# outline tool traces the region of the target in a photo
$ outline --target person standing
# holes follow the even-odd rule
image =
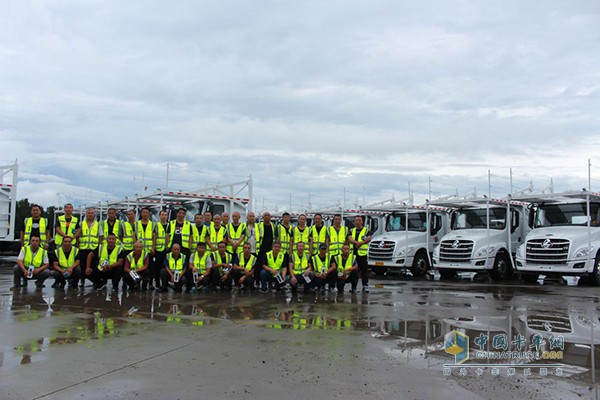
[[[293,228],[290,222],[290,215],[287,211],[282,214],[282,223],[278,225],[277,230],[277,239],[281,244],[281,251],[289,255],[293,245]]]
[[[62,244],[64,237],[71,237],[71,246],[78,237],[80,233],[78,218],[72,215],[73,211],[73,206],[70,202],[64,205],[64,214],[57,217],[57,221],[58,223],[55,230],[55,235],[54,240],[55,248],[58,249]]]
[[[73,239],[71,236],[64,236],[62,239],[61,246],[56,249],[54,258],[52,261],[53,269],[52,274],[56,282],[51,287],[63,289],[68,281],[69,284],[69,288],[76,287],[80,277],[81,271],[79,267],[80,263],[79,250],[72,245]]]
[[[37,236],[40,240],[40,245],[43,249],[47,249],[48,241],[51,237],[47,218],[41,217],[42,213],[42,207],[34,203],[31,207],[31,217],[25,218],[24,221],[24,228],[20,233],[20,237],[21,247],[29,245],[30,236]]]
[[[343,244],[348,243],[348,228],[341,225],[342,219],[341,214],[336,214],[333,219],[333,225],[329,227],[329,249],[330,255],[334,257],[340,254]]]
[[[184,255],[189,256],[190,252],[191,229],[191,225],[189,221],[185,220],[186,212],[185,208],[179,208],[176,215],[176,219],[171,221],[169,230],[170,234],[169,247],[172,253],[172,248],[175,244],[179,245],[179,251],[183,253]]]
[[[122,242],[123,250],[128,252],[133,250],[133,246],[137,239],[135,234],[136,220],[136,212],[133,210],[129,210],[127,213],[127,221],[123,222],[122,226],[123,228],[123,235]]]
[[[148,255],[153,256],[155,249],[155,243],[156,239],[155,234],[154,223],[150,219],[150,209],[146,207],[141,209],[141,219],[137,221],[135,232],[136,242],[138,241],[142,243],[144,252]]]
[[[227,228],[222,225],[221,215],[215,214],[213,217],[213,224],[208,230],[206,237],[207,250],[209,254],[214,253],[218,251],[218,243],[222,242],[226,243],[228,235],[227,234]]]
[[[246,232],[246,224],[240,222],[240,214],[237,210],[232,213],[232,222],[227,225],[228,243],[227,247],[227,251],[232,254],[237,255],[241,254],[243,250],[243,245],[247,237]]]
[[[209,223],[208,228],[203,224],[203,217],[201,213],[197,213],[195,216],[195,224],[191,226],[191,242],[189,247],[191,252],[197,248],[198,243],[202,242],[205,243],[206,241],[207,229],[211,228]]]
[[[110,207],[107,211],[107,219],[102,222],[102,234],[105,239],[109,234],[113,234],[117,239],[117,245],[121,245],[122,239],[123,239],[123,235],[121,221],[116,218],[116,212],[115,208]]]
[[[265,211],[262,216],[262,221],[257,224],[255,233],[256,243],[256,247],[258,252],[257,261],[261,266],[265,264],[265,258],[267,253],[271,251],[276,232],[275,226],[271,221],[271,212]],[[259,282],[262,268],[256,268],[255,282]]]
[[[310,230],[310,235],[309,254],[312,256],[317,254],[321,244],[326,244],[329,249],[329,232],[327,228],[323,223],[323,219],[321,214],[317,213],[314,217],[314,224]]]
[[[168,220],[168,214],[166,210],[160,210],[159,217],[160,221],[155,224],[155,232],[154,234],[156,238],[155,245],[155,251],[151,266],[152,274],[156,287],[160,289],[161,285],[160,276],[160,272],[163,266],[166,255],[168,251],[168,245],[170,233],[169,232],[170,226]],[[150,290],[153,283],[150,283]]]
[[[247,217],[246,227],[247,241],[251,246],[251,253],[256,256],[258,255],[257,241],[257,237],[256,230],[257,226],[255,220],[255,216],[254,212],[248,212]]]
[[[40,291],[43,287],[43,283],[47,278],[51,276],[51,272],[48,270],[49,266],[49,258],[46,250],[41,247],[41,241],[38,236],[31,235],[27,238],[28,245],[22,247],[17,259],[15,267],[13,269],[13,286],[10,290],[17,290],[22,287],[27,287],[27,281],[31,279],[36,279],[36,288]]]
[[[95,218],[95,208],[88,208],[86,211],[86,215],[84,220],[81,224],[81,232],[79,242],[80,259],[82,263],[81,267],[82,271],[87,271],[90,267],[87,263],[89,259],[89,254],[96,250],[101,243],[102,232],[98,223]],[[90,275],[86,274],[81,274],[80,288],[85,286],[85,279]]]
[[[302,242],[304,243],[304,251],[307,251],[306,246],[310,241],[310,233],[311,229],[306,226],[306,214],[300,214],[298,218],[298,226],[293,228],[293,238],[292,242],[295,244]]]
[[[355,216],[355,226],[351,231],[348,239],[350,244],[352,245],[353,252],[356,257],[356,259],[361,277],[362,285],[362,291],[368,293],[369,291],[369,286],[368,284],[369,280],[367,255],[368,253],[368,245],[372,238],[368,233],[367,229],[364,225],[363,216]]]

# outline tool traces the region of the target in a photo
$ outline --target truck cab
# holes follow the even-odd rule
[[[389,269],[399,269],[410,270],[411,274],[416,277],[425,275],[431,266],[431,254],[435,246],[439,244],[440,238],[448,231],[450,223],[449,215],[444,208],[431,209],[426,206],[415,206],[393,211],[386,216],[384,228],[384,232],[374,236],[369,245],[368,262],[375,274],[384,274]]]
[[[521,274],[524,281],[531,283],[536,282],[540,274],[547,275],[559,275],[592,277],[595,284],[600,284],[600,194],[589,193],[585,192],[571,192],[528,198],[532,205],[532,217],[534,229],[527,235],[526,240],[518,249],[516,255],[516,268]]]
[[[489,271],[491,278],[496,281],[503,281],[513,274],[514,254],[518,246],[523,243],[526,235],[529,231],[529,210],[526,203],[502,199],[475,198],[466,200],[446,201],[434,205],[452,208],[451,231],[441,239],[440,246],[436,247],[433,254],[433,268],[438,270],[442,278],[449,278],[459,271],[475,272]]]

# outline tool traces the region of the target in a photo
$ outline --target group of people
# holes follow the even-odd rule
[[[13,271],[14,279],[13,291],[26,286],[29,280],[34,280],[38,289],[43,288],[45,279],[54,278],[53,288],[84,287],[88,279],[96,290],[105,290],[108,280],[112,281],[112,290],[118,290],[122,279],[124,290],[199,291],[258,288],[263,292],[289,286],[294,293],[301,287],[304,291],[327,290],[343,292],[345,284],[349,284],[351,293],[356,291],[360,276],[363,292],[369,291],[367,256],[368,244],[371,238],[361,216],[355,217],[355,228],[349,229],[342,225],[342,215],[335,215],[331,226],[324,226],[322,215],[315,213],[313,226],[308,227],[305,214],[299,216],[297,226],[291,226],[290,213],[284,213],[279,224],[272,223],[270,212],[263,212],[261,221],[257,222],[254,212],[248,212],[246,222],[241,222],[239,211],[213,215],[209,212],[195,215],[194,223],[186,220],[186,209],[178,209],[175,219],[169,221],[167,210],[160,211],[158,223],[150,220],[150,208],[141,208],[139,220],[134,210],[127,211],[127,221],[118,220],[116,209],[108,209],[106,220],[97,221],[95,208],[88,208],[82,221],[73,215],[73,206],[66,203],[63,214],[58,217],[52,241],[48,221],[41,216],[41,207],[34,205],[21,233],[21,250]]]

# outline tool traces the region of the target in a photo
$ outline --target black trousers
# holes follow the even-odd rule
[[[245,276],[245,272],[237,270],[232,272],[233,279],[233,283],[237,286],[241,285],[239,282],[242,277]],[[252,275],[251,275],[245,279],[243,283],[246,287],[255,285],[254,284],[255,278],[255,269],[252,270]]]
[[[153,276],[153,271],[151,271],[147,269],[147,270],[143,271],[137,274],[139,275],[141,280],[145,283],[150,282]],[[135,288],[136,284],[134,280],[131,276],[130,274],[124,273],[123,276],[123,280],[125,285],[126,285],[131,289]]]
[[[60,271],[53,270],[52,275],[55,280],[55,282],[62,286],[63,286],[68,282],[70,286],[76,286],[79,281],[81,273],[81,269],[79,267],[73,268],[72,273],[67,280],[64,276],[64,271],[58,272]]]
[[[178,282],[173,282],[173,287],[175,291],[181,291],[184,285],[186,288],[186,290],[190,290],[192,286],[192,282],[186,276],[188,268],[181,273],[181,274]],[[161,284],[163,289],[168,288],[168,283],[172,281],[169,274],[165,268],[163,268],[160,273],[161,277]]]
[[[315,277],[312,282],[314,287],[321,288],[328,284],[330,289],[334,287],[335,287],[337,279],[337,271],[335,270],[333,271],[328,273],[325,278],[319,278]]]
[[[342,292],[346,283],[350,283],[351,285],[352,290],[356,290],[356,289],[358,282],[358,271],[356,270],[350,273],[350,274],[346,276],[346,279],[342,279],[342,278],[338,276],[337,279],[337,285],[338,291]]]
[[[363,286],[368,285],[369,279],[369,273],[368,266],[367,255],[362,256],[358,255],[357,254],[356,259],[359,269]]]
[[[117,289],[121,280],[123,276],[123,267],[114,268],[105,272],[94,266],[91,269],[91,275],[86,277],[91,281],[97,286],[101,286],[105,284],[111,279],[113,288],[113,289]],[[85,276],[85,273],[81,274]]]

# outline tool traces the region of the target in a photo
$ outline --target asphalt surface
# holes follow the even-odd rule
[[[371,293],[328,293],[307,294],[243,292],[179,293],[93,291],[91,287],[65,291],[51,289],[52,280],[39,292],[31,281],[28,288],[11,293],[12,279],[9,264],[0,267],[0,387],[1,399],[67,399],[142,398],[146,399],[251,398],[435,399],[452,397],[460,399],[547,398],[576,399],[598,398],[600,311],[597,287],[511,283],[502,285],[462,280],[447,282],[420,280],[394,275],[373,279]],[[562,359],[530,362],[519,361],[501,365],[489,359],[475,360],[477,345],[474,338],[510,332],[511,337],[524,336],[526,348],[533,345],[533,335],[564,337]],[[444,336],[456,328],[470,338],[471,360],[456,366],[454,356],[444,351]]]

